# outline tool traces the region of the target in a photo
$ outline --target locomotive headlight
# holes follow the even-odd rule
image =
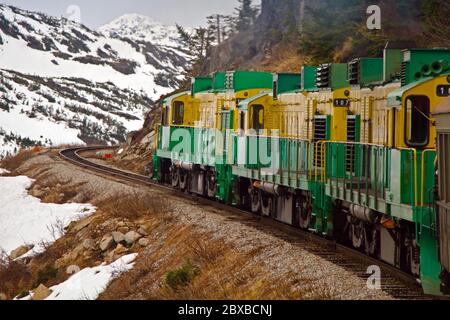
[[[450,75],[448,76],[447,77],[447,82],[450,83]]]
[[[345,90],[344,94],[347,98],[350,94],[350,91],[349,90]]]

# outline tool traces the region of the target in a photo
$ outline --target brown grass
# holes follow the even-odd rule
[[[238,299],[296,299],[301,298],[301,294],[292,290],[292,285],[284,279],[278,279],[262,268],[251,265],[252,258],[259,252],[240,252],[218,240],[213,239],[211,234],[200,233],[192,227],[172,225],[166,229],[167,235],[162,244],[144,256],[139,257],[135,268],[121,277],[113,281],[106,291],[101,295],[100,299],[125,299],[176,300],[206,300],[217,299],[221,300]],[[196,274],[185,284],[173,288],[166,280],[168,273],[176,271],[186,266],[187,261],[195,268]]]
[[[33,157],[36,153],[31,150],[20,150],[16,155],[7,157],[0,162],[0,166],[12,172],[18,168],[26,161]]]
[[[171,212],[170,204],[160,196],[151,195],[140,192],[133,192],[133,193],[124,195],[120,194],[115,195],[105,200],[104,200],[94,204],[101,208],[111,216],[116,218],[137,219],[143,217],[152,215],[167,214]]]

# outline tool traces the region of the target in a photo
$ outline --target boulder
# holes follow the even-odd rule
[[[44,300],[52,293],[50,289],[45,286],[46,285],[41,284],[34,290],[32,300],[41,301],[39,300]]]
[[[128,245],[132,245],[138,240],[142,237],[140,234],[134,231],[129,231],[125,236],[125,240]]]
[[[140,246],[145,247],[147,247],[150,243],[150,241],[149,240],[145,238],[141,238],[138,242]]]
[[[99,247],[101,251],[106,251],[112,247],[114,243],[114,240],[112,236],[107,235],[103,237],[100,243]]]
[[[0,293],[0,301],[4,301],[8,299],[7,298],[6,294],[2,293]]]
[[[128,250],[127,248],[120,244],[118,245],[117,245],[116,249],[113,251],[115,255],[121,255],[127,252]]]
[[[72,275],[77,273],[81,270],[80,269],[77,265],[73,265],[69,266],[66,270],[66,273],[70,275]]]
[[[108,265],[109,264],[113,262],[123,256],[128,250],[126,247],[121,244],[118,244],[116,248],[108,253],[105,257],[105,261]]]
[[[94,221],[95,217],[96,216],[92,216],[77,222],[73,222],[69,228],[69,230],[72,230],[77,233],[88,226]]]
[[[25,245],[21,246],[12,251],[9,257],[12,260],[14,260],[22,256],[28,252],[32,249],[33,249],[33,246],[30,246]]]
[[[94,250],[95,248],[95,241],[92,239],[85,239],[83,242],[83,248],[86,250]]]
[[[144,236],[148,236],[148,234],[147,230],[145,226],[140,226],[140,227],[137,231],[140,235]]]
[[[118,227],[116,230],[121,233],[124,234],[128,233],[130,230],[130,228],[126,226],[120,226],[122,227]]]
[[[116,244],[117,244],[121,243],[125,241],[125,235],[123,233],[119,232],[112,232],[112,236]]]

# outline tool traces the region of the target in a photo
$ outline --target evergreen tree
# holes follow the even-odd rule
[[[249,29],[249,27],[253,25],[257,17],[258,13],[258,9],[252,5],[252,0],[238,0],[239,6],[235,8],[236,14],[235,28],[237,32],[245,31]]]

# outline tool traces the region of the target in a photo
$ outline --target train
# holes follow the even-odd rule
[[[155,129],[156,135],[153,156],[153,179],[181,190],[220,201],[339,242],[415,276],[427,295],[442,296],[450,293],[450,50],[443,48],[428,49],[406,48],[388,42],[380,58],[356,58],[346,63],[329,63],[316,66],[299,66],[300,73],[276,73],[238,70],[214,73],[208,76],[192,78],[190,89],[169,97],[162,102],[162,120]]]

